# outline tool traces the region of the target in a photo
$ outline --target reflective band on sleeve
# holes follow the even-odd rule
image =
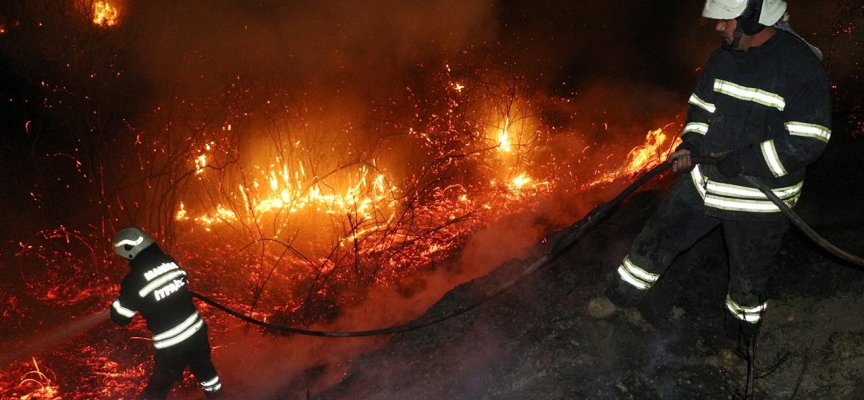
[[[206,392],[215,392],[220,390],[222,385],[218,376],[214,378],[200,383],[202,389]]]
[[[135,311],[126,308],[122,306],[119,300],[115,300],[112,304],[113,309],[119,313],[121,315],[128,318],[133,318],[135,315]]]
[[[763,303],[760,305],[753,307],[745,307],[735,302],[727,294],[726,305],[727,309],[739,320],[749,322],[754,324],[760,321],[762,315],[767,307],[767,303]]]
[[[151,282],[139,291],[139,296],[143,298],[148,296],[153,290],[157,289],[170,282],[175,278],[181,276],[186,276],[186,272],[182,270],[176,270],[159,277],[159,278]]]
[[[717,79],[714,84],[714,91],[720,93],[745,101],[750,101],[759,104],[778,109],[779,111],[783,111],[785,107],[785,101],[783,97],[776,94],[765,91],[761,89],[742,86],[728,81]]]
[[[691,122],[686,124],[683,130],[683,133],[694,132],[703,135],[707,134],[708,129],[709,125],[705,123],[695,122]]]
[[[155,348],[160,349],[172,346],[185,340],[202,328],[204,322],[196,311],[194,314],[178,325],[162,333],[153,336],[153,344]]]
[[[700,98],[694,93],[689,97],[688,103],[699,107],[713,114],[716,110],[716,106],[714,104],[706,102]]]
[[[640,290],[644,290],[650,288],[659,279],[659,275],[648,272],[638,267],[630,259],[627,255],[618,269],[618,273],[621,279]]]
[[[824,126],[819,125],[793,121],[785,123],[787,129],[791,135],[805,137],[814,138],[827,143],[831,136],[831,130]]]
[[[782,163],[777,152],[773,139],[761,143],[761,148],[763,156],[770,170],[775,177],[785,176],[788,173]]]

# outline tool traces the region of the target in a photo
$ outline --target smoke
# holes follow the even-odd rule
[[[331,85],[341,87],[340,97],[355,89],[361,94],[380,93],[401,89],[404,69],[429,60],[471,50],[476,46],[494,44],[507,49],[507,56],[527,67],[530,74],[545,77],[549,92],[565,94],[579,92],[596,80],[638,82],[679,89],[691,87],[692,74],[716,42],[705,42],[704,37],[712,32],[699,25],[699,3],[641,2],[623,6],[586,1],[568,2],[499,2],[492,0],[464,2],[453,0],[431,2],[388,0],[365,2],[267,1],[251,3],[240,0],[174,2],[159,0],[121,5],[129,38],[130,73],[143,77],[156,98],[218,93],[238,77],[300,92],[321,90]]]
[[[260,398],[272,398],[288,391],[299,397],[307,390],[313,393],[322,391],[339,381],[350,367],[352,359],[386,344],[391,339],[390,335],[354,338],[323,338],[304,336],[277,337],[261,335],[255,330],[241,328],[226,336],[210,338],[214,348],[214,360],[233,396],[242,394]],[[419,318],[449,291],[460,284],[487,273],[504,261],[527,256],[527,251],[541,235],[534,215],[522,214],[510,218],[475,235],[457,265],[437,271],[428,271],[412,283],[416,286],[401,289],[372,287],[363,303],[342,312],[339,319],[331,323],[314,326],[309,329],[335,332],[371,330],[400,325]],[[386,375],[399,373],[398,366],[394,365],[392,370],[380,371]],[[467,315],[456,318],[471,318]]]
[[[217,92],[238,76],[300,89],[305,86],[335,84],[343,86],[360,85],[367,89],[388,84],[404,67],[420,62],[430,54],[469,46],[472,41],[493,40],[495,27],[491,0],[464,2],[453,0],[435,2],[390,0],[371,2],[266,1],[253,3],[237,1],[157,1],[139,2],[129,9],[129,22],[133,24],[134,40],[131,48],[134,70],[161,92],[177,91],[191,93]]]

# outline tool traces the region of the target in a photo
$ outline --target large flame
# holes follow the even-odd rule
[[[404,223],[405,190],[396,183],[405,181],[377,167],[380,159],[336,165],[331,171],[311,173],[308,164],[287,154],[278,154],[246,168],[242,179],[226,190],[227,182],[215,183],[221,188],[219,195],[210,194],[209,206],[189,208],[189,198],[181,201],[175,215],[176,221],[191,222],[208,231],[219,225],[262,226],[274,228],[268,233],[275,239],[297,234],[301,226],[321,231],[335,228],[336,241],[340,246],[384,231],[411,240],[407,232],[399,233],[398,223]],[[446,224],[446,220],[459,220],[480,210],[502,213],[523,207],[526,203],[554,190],[556,186],[556,177],[532,178],[529,161],[537,147],[526,144],[530,122],[512,123],[509,116],[493,117],[503,122],[489,124],[487,136],[492,143],[491,152],[478,151],[485,166],[492,167],[487,189],[470,190],[463,185],[452,185],[435,189],[441,204],[427,204],[423,210],[431,214],[442,213],[443,221],[425,217],[428,224]],[[631,176],[662,161],[662,157],[674,144],[675,135],[667,132],[669,125],[648,132],[643,143],[632,148],[618,166],[583,181],[582,190]],[[213,185],[213,176],[220,168],[208,169],[217,158],[215,142],[207,142],[190,162],[201,183]],[[313,153],[311,159],[328,157],[302,146],[299,142],[283,144],[294,148],[291,154]],[[433,241],[424,247],[431,253],[447,248],[447,244]],[[222,131],[231,131],[231,126],[225,126]]]

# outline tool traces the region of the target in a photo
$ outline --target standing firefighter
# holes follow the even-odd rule
[[[673,171],[683,173],[636,239],[603,296],[593,299],[589,307],[610,309],[609,301],[619,308],[634,308],[658,280],[676,256],[717,226],[722,226],[729,259],[729,283],[725,302],[727,336],[746,346],[751,343],[766,308],[769,263],[781,246],[781,240],[788,228],[788,220],[762,192],[748,184],[742,175],[756,177],[772,188],[775,194],[791,207],[800,196],[807,165],[815,161],[824,149],[831,135],[830,92],[827,75],[821,64],[821,53],[794,33],[789,26],[785,1],[779,0],[706,0],[702,16],[715,21],[715,29],[723,37],[723,45],[710,56],[697,87],[689,100],[690,108],[683,132],[683,142],[670,157]],[[720,158],[716,166],[692,165],[690,154]]]
[[[174,384],[182,378],[182,374],[188,365],[209,399],[221,393],[221,382],[211,361],[211,349],[207,334],[207,326],[198,313],[186,284],[186,273],[173,258],[163,252],[151,238],[138,227],[128,227],[118,232],[113,242],[115,252],[129,261],[131,272],[122,280],[119,299],[113,302],[111,309],[111,319],[119,325],[124,326],[131,322],[137,310],[146,321],[148,329],[153,333],[153,345],[155,349],[154,372],[140,398],[146,399],[165,399]]]

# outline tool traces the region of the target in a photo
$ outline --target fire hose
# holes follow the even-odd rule
[[[226,313],[244,321],[269,329],[285,333],[322,337],[362,337],[407,332],[436,324],[468,312],[505,292],[561,255],[574,244],[581,235],[594,226],[627,197],[648,181],[671,167],[672,161],[668,160],[646,172],[613,199],[596,207],[580,220],[548,237],[557,236],[553,242],[548,244],[552,247],[544,256],[534,261],[517,276],[505,282],[494,289],[483,294],[478,301],[458,308],[448,314],[432,318],[416,319],[403,324],[379,329],[351,331],[325,331],[304,329],[269,323],[246,315],[221,304],[214,300],[193,291],[192,296]],[[758,178],[750,176],[742,176],[746,181],[757,188],[769,199],[812,241],[835,256],[860,267],[864,267],[864,259],[842,250],[823,238],[811,228],[781,199],[766,185]],[[714,164],[718,159],[701,156],[691,156],[691,161],[695,164]]]

